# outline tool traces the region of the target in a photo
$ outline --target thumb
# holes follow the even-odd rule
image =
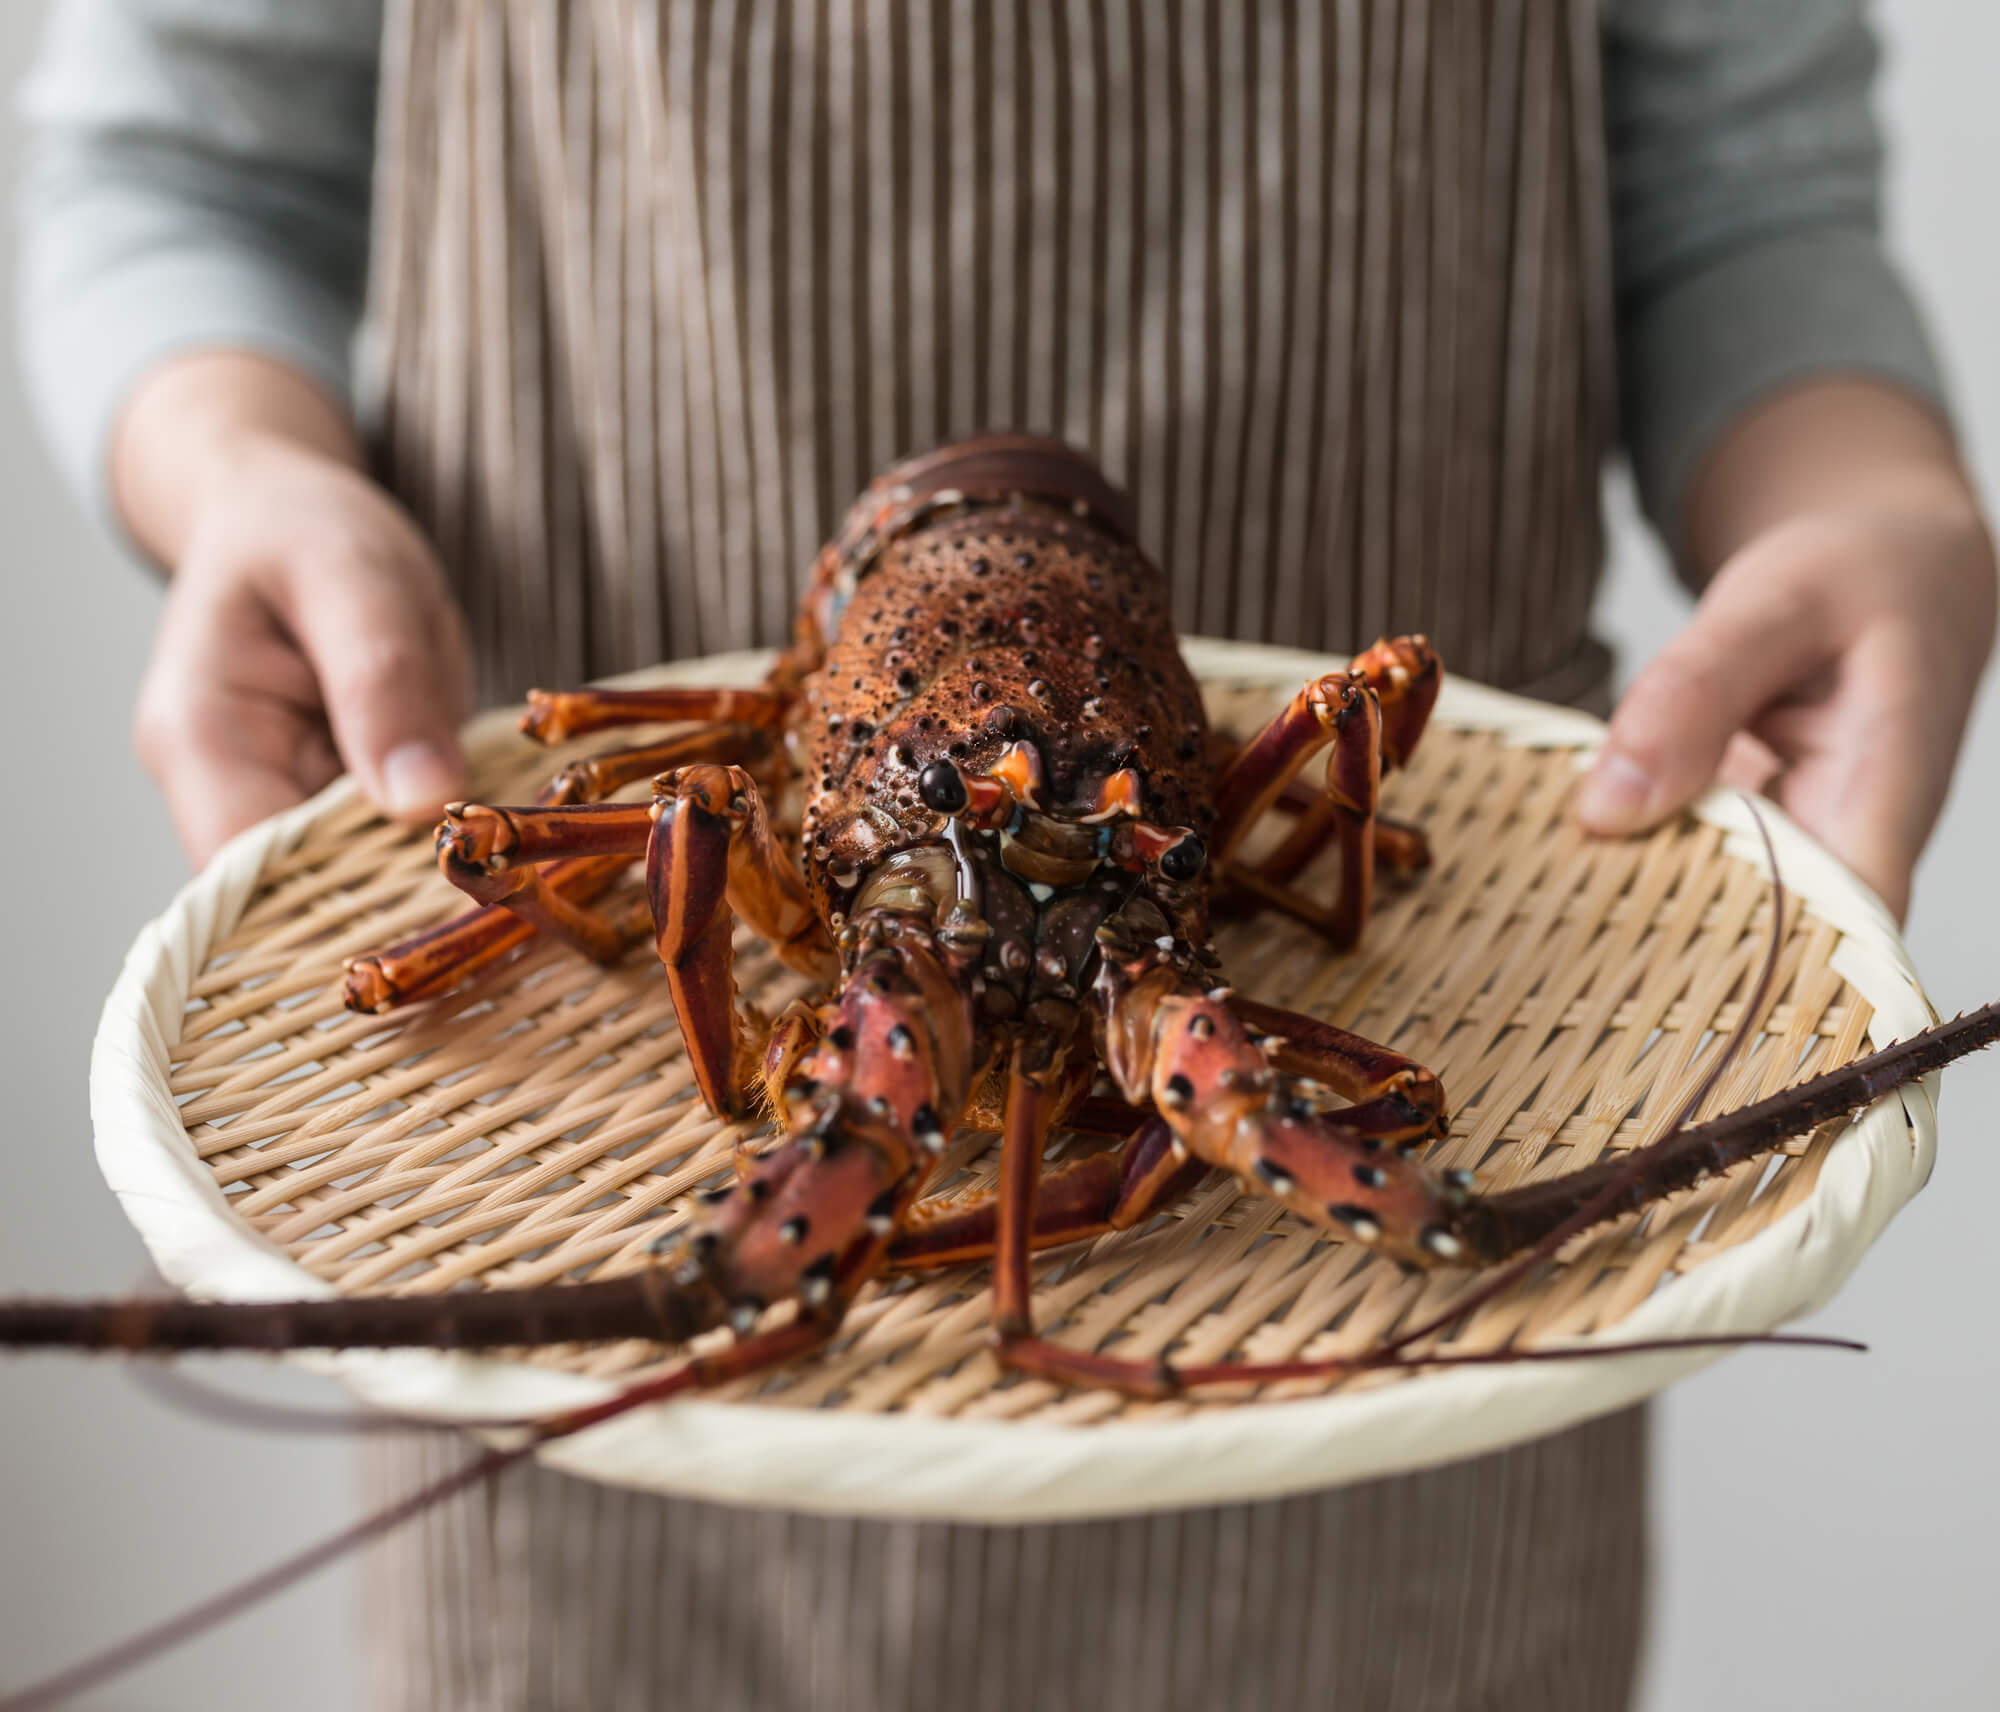
[[[1609,734],[1578,794],[1575,813],[1587,831],[1615,837],[1649,829],[1693,800],[1714,778],[1730,740],[1773,701],[1808,678],[1827,656],[1828,644],[1820,611],[1797,586],[1753,574],[1758,567],[1739,563],[1721,572],[1684,630],[1642,671],[1622,699],[1612,719]]]
[[[463,788],[464,764],[456,729],[465,712],[467,672],[463,631],[432,567],[357,553],[290,576],[285,592],[287,621],[313,668],[339,754],[371,800],[400,820],[432,817]]]

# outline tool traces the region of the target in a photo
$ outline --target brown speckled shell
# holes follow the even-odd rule
[[[988,772],[1010,745],[1025,739],[1039,748],[1048,780],[1043,809],[1065,819],[1087,813],[1087,798],[1109,773],[1128,765],[1141,774],[1145,819],[1206,834],[1210,817],[1205,720],[1197,686],[1181,661],[1158,569],[1108,526],[1059,499],[1019,497],[951,504],[888,536],[844,603],[823,602],[820,621],[836,624],[817,669],[806,681],[798,730],[806,789],[805,870],[821,909],[836,907],[843,890],[828,875],[869,868],[899,847],[938,836],[944,820],[921,802],[916,780],[930,762],[947,757],[969,773]],[[856,507],[880,506],[893,470]]]

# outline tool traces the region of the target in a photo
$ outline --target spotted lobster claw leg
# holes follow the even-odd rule
[[[1267,1041],[1243,1022],[1227,989],[1202,990],[1165,965],[1153,967],[1111,999],[1106,1027],[1106,1064],[1129,1098],[1148,1094],[1186,1152],[1238,1177],[1252,1191],[1277,1200],[1312,1224],[1357,1240],[1406,1264],[1431,1265],[1456,1258],[1462,1249],[1450,1220],[1467,1193],[1457,1178],[1439,1179],[1409,1155],[1442,1130],[1442,1092],[1427,1069],[1386,1049],[1372,1048],[1372,1058],[1345,1058],[1322,1039]],[[1289,1074],[1273,1061],[1281,1054],[1363,1097],[1338,1111],[1320,1109],[1326,1089]]]

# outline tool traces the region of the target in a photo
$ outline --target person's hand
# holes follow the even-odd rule
[[[1710,541],[1718,567],[1689,625],[1639,675],[1616,710],[1609,738],[1579,796],[1576,812],[1588,831],[1615,836],[1651,827],[1693,799],[1714,777],[1767,793],[1870,885],[1899,920],[1907,908],[1912,871],[1946,798],[1953,763],[1995,633],[1994,546],[1940,430],[1928,419],[1895,418],[1884,436],[1878,408],[1919,416],[1915,405],[1888,391],[1851,384],[1793,396],[1729,448],[1749,465],[1709,473]]]
[[[135,710],[134,743],[164,795],[182,845],[198,867],[235,832],[310,795],[346,767],[373,801],[401,819],[433,818],[462,782],[456,726],[467,710],[469,685],[464,630],[434,555],[407,514],[355,468],[350,442],[252,410],[246,426],[240,391],[219,422],[213,415],[215,375],[209,373],[188,400],[185,375],[169,380],[169,400],[141,399],[140,433],[164,415],[187,433],[189,416],[210,425],[193,447],[132,471],[131,428],[119,455],[128,465],[118,486],[127,516],[172,569],[172,580]],[[169,494],[158,488],[176,469],[181,479]],[[203,357],[197,363],[256,361]]]

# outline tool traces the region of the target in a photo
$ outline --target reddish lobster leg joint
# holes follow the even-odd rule
[[[622,863],[643,849],[650,826],[644,805],[593,805],[559,809],[503,810],[462,803],[451,805],[438,835],[439,867],[451,882],[483,906],[502,905],[534,928],[555,933],[597,961],[609,963],[621,956],[629,940],[616,919],[569,899],[553,885],[535,864],[559,858],[616,858]]]

